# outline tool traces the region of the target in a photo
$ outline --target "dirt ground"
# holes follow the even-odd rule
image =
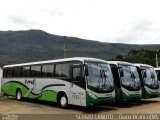
[[[96,106],[88,108],[76,106],[69,106],[69,108],[67,109],[63,109],[59,108],[56,104],[51,102],[41,101],[36,100],[26,99],[22,101],[16,101],[16,99],[12,97],[4,97],[0,96],[0,114],[2,114],[2,119],[3,117],[3,115],[8,114],[32,114],[38,115],[42,114],[51,115],[56,115],[60,116],[62,115],[65,120],[69,119],[68,115],[78,115],[85,114],[89,115],[94,114],[135,114],[160,114],[160,98],[155,98],[144,100],[142,100],[139,104],[138,102],[134,103],[124,103],[123,105],[119,105],[117,106],[113,104],[102,105],[100,106]],[[73,117],[76,119],[81,119],[80,117],[76,116],[70,116]],[[82,120],[84,117],[85,116],[82,116]],[[38,117],[41,118],[43,117]]]

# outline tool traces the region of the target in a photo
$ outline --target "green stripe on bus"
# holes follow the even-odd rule
[[[33,91],[31,91],[31,92],[28,96],[28,98],[35,98],[43,100],[52,101],[57,102],[57,93],[55,91],[51,90],[45,90],[46,88],[54,86],[65,86],[65,84],[51,84],[46,86],[45,86],[42,88],[40,93],[39,94],[33,93]],[[12,82],[8,82],[2,85],[2,92],[7,94],[9,95],[16,96],[16,92],[17,88],[20,88],[22,92],[22,96],[26,96],[24,95],[28,92],[29,88],[27,86],[20,82],[14,81],[10,81]]]
[[[56,86],[65,86],[65,84],[49,84],[51,85],[44,86],[41,91],[42,91],[47,88],[49,87]]]

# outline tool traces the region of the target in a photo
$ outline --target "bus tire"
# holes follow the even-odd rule
[[[16,99],[19,101],[23,100],[22,99],[22,93],[21,89],[17,89],[16,92]]]
[[[68,99],[66,94],[65,93],[61,93],[63,94],[60,94],[58,99],[58,103],[61,108],[67,108],[68,106]]]

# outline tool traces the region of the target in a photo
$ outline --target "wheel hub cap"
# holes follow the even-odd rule
[[[65,105],[67,101],[65,97],[62,97],[60,101],[61,103],[61,105]]]

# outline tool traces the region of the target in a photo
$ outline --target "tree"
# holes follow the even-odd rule
[[[123,55],[118,55],[114,58],[110,59],[111,60],[116,60],[129,62],[134,63],[142,63],[151,65],[155,67],[156,66],[155,61],[155,55],[156,51],[153,51],[145,49],[140,49],[142,50],[130,50],[127,55],[121,56]],[[159,52],[160,51],[158,51],[157,56]]]

